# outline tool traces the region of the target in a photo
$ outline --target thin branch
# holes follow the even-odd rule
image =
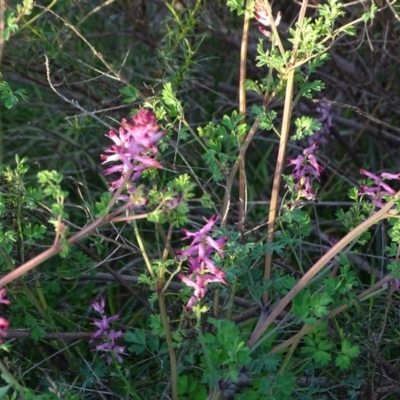
[[[292,108],[294,84],[294,69],[290,69],[287,75],[287,79],[285,100],[279,148],[274,177],[273,186],[271,197],[271,203],[269,211],[268,224],[267,243],[272,243],[274,239],[275,226],[276,218],[279,207],[278,202],[281,182],[281,178],[285,163],[286,149],[289,136]],[[265,259],[264,274],[264,279],[270,279],[271,275],[272,257],[272,253],[268,252],[267,251]],[[299,37],[302,23],[304,19],[308,3],[308,0],[303,0],[302,5],[298,19],[298,27],[296,31],[296,37]],[[295,64],[297,53],[297,46],[296,43],[293,47],[292,56],[289,67]],[[268,301],[268,293],[266,290],[263,295],[263,301],[266,305]]]

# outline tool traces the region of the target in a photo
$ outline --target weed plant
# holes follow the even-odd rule
[[[390,100],[377,94],[377,85],[391,90],[394,75],[379,75],[366,94],[376,100],[373,111],[344,100],[339,72],[347,65],[348,77],[357,72],[338,49],[360,39],[358,56],[368,59],[368,47],[382,39],[383,33],[372,28],[387,18],[386,47],[398,40],[398,9],[391,3],[324,1],[317,5],[308,1],[270,4],[267,0],[188,1],[89,1],[0,2],[0,62],[0,143],[0,338],[1,399],[277,399],[397,399],[400,395],[399,346],[399,312],[400,172],[390,148],[399,115],[379,119]],[[346,93],[361,100],[360,87],[354,82]],[[359,129],[359,134],[350,140],[345,129]],[[376,129],[387,139],[386,147],[375,137]],[[363,132],[371,132],[367,140],[359,140]]]

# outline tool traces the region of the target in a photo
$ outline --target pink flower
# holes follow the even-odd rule
[[[188,249],[177,252],[179,258],[186,257],[190,266],[187,276],[180,274],[180,279],[187,285],[194,288],[194,293],[185,308],[189,309],[201,299],[205,296],[208,284],[214,282],[219,282],[226,285],[225,277],[225,273],[219,269],[213,262],[210,257],[214,252],[218,253],[222,258],[224,255],[222,250],[227,240],[226,236],[215,239],[210,236],[209,233],[217,220],[217,216],[212,216],[205,226],[196,232],[191,232],[184,229],[183,231],[186,237],[181,240],[189,239],[193,239]]]
[[[255,4],[255,17],[257,21],[261,24],[259,27],[260,32],[264,35],[269,38],[271,37],[271,31],[270,31],[264,28],[268,27],[268,29],[271,25],[271,18],[267,11],[263,2],[263,0],[257,0]],[[274,20],[275,26],[278,26],[280,22],[281,18],[281,12],[278,12],[276,19]]]
[[[102,334],[107,334],[107,332],[110,328],[110,323],[118,319],[119,319],[119,314],[110,317],[108,317],[104,315],[103,316],[102,320],[93,320],[92,326],[93,324],[99,328],[91,337],[91,341],[99,336],[104,335]]]
[[[181,240],[185,240],[189,238],[193,238],[192,242],[188,250],[181,251],[180,254],[185,255],[193,255],[194,253],[198,253],[200,244],[202,243],[207,245],[205,252],[209,254],[213,249],[219,253],[222,258],[223,256],[221,249],[226,243],[227,237],[222,237],[216,240],[214,240],[211,236],[207,235],[211,230],[217,220],[217,216],[212,216],[206,225],[197,232],[191,232],[185,229],[182,230],[187,237]]]
[[[151,167],[162,168],[162,165],[154,158],[158,151],[156,143],[165,134],[156,123],[155,116],[151,110],[141,109],[135,116],[128,120],[124,118],[121,122],[121,126],[117,132],[111,131],[105,136],[111,139],[114,143],[110,148],[105,150],[105,154],[101,155],[102,164],[111,163],[119,163],[104,170],[104,175],[108,175],[116,173],[120,174],[119,178],[109,183],[111,192],[120,187],[128,173],[132,171],[131,182],[139,178],[144,170]],[[134,186],[130,186],[130,192],[134,190]]]
[[[106,360],[107,363],[111,363],[113,359],[111,354],[112,352],[120,363],[124,361],[119,354],[124,354],[125,348],[121,346],[117,346],[115,341],[124,334],[120,331],[111,330],[110,323],[119,319],[120,315],[118,314],[108,317],[105,314],[104,308],[105,306],[105,298],[102,296],[100,302],[92,301],[92,306],[94,310],[102,316],[102,320],[94,319],[92,324],[99,328],[96,332],[91,335],[91,342],[101,335],[104,341],[103,344],[95,346],[93,350],[102,351],[106,352],[101,356],[104,357],[108,353]]]
[[[311,146],[307,148],[303,151],[303,155],[299,155],[296,159],[288,159],[288,166],[295,165],[291,175],[295,184],[295,189],[297,193],[296,202],[301,198],[304,198],[308,200],[316,200],[316,194],[312,192],[311,177],[315,177],[319,180],[321,172],[323,169],[319,164],[313,153],[317,146],[317,142],[314,142]]]
[[[103,295],[100,300],[100,303],[95,300],[92,301],[92,306],[96,312],[97,312],[102,315],[103,314],[104,314],[105,301],[105,297]]]
[[[100,345],[95,346],[94,350],[106,352],[100,357],[104,357],[106,354],[106,361],[109,365],[113,359],[111,354],[112,352],[117,359],[122,364],[123,360],[120,354],[126,355],[124,346],[117,346],[114,341],[123,335],[122,331],[117,331],[111,330],[109,333],[109,341],[104,343]]]
[[[383,181],[384,179],[393,180],[400,180],[400,174],[393,174],[384,172],[379,175],[376,175],[361,168],[360,173],[366,176],[370,179],[374,181],[375,186],[368,186],[364,184],[360,184],[359,196],[364,195],[364,194],[372,198],[372,203],[378,207],[382,207],[384,205],[383,196],[385,195],[394,196],[396,193],[396,191]]]

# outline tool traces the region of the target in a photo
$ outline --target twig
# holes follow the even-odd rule
[[[115,130],[114,129],[113,127],[102,120],[93,113],[85,109],[79,105],[76,101],[70,100],[57,91],[53,84],[52,83],[50,75],[50,70],[48,57],[45,54],[45,64],[46,68],[47,80],[51,89],[60,97],[66,102],[72,105],[82,111],[85,115],[89,115],[90,116],[97,121],[111,130]]]
[[[296,63],[297,49],[297,45],[293,45],[293,49],[292,58],[288,67],[290,68],[287,77],[285,100],[282,124],[279,149],[275,171],[271,199],[271,203],[269,211],[268,224],[267,243],[272,243],[274,238],[276,216],[279,208],[278,203],[282,173],[284,168],[287,143],[288,142],[292,108],[294,81],[294,69],[289,67]],[[271,277],[272,253],[268,252],[267,251],[265,259],[264,274],[264,279],[268,279]],[[296,37],[300,36],[300,31],[307,7],[308,3],[308,0],[303,0],[302,5],[298,19],[298,27],[296,31]],[[268,299],[268,293],[266,290],[263,295],[263,303],[267,305]]]
[[[129,81],[122,77],[120,73],[115,70],[104,58],[102,54],[97,51],[92,45],[76,28],[63,18],[61,17],[51,10],[46,8],[42,6],[37,5],[38,8],[46,9],[46,10],[60,20],[76,34],[90,49],[95,56],[99,59],[110,72],[112,72],[117,79],[127,85],[129,85]]]
[[[250,20],[250,14],[251,10],[246,9],[242,37],[240,59],[239,93],[239,114],[243,116],[242,123],[245,123],[246,107],[246,102],[245,79],[246,79],[248,43]],[[246,210],[247,206],[246,176],[245,167],[245,160],[244,155],[240,151],[239,158],[239,199],[238,212],[239,216],[238,225],[238,229],[242,232],[244,232]],[[249,6],[246,3],[246,8]],[[241,142],[245,141],[242,138]]]

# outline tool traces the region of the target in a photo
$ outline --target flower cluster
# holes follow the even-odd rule
[[[131,182],[139,178],[142,174],[144,170],[151,167],[162,168],[161,164],[154,158],[158,151],[156,144],[158,140],[164,136],[165,132],[157,125],[155,116],[153,112],[145,109],[140,109],[136,115],[128,120],[123,118],[118,133],[112,130],[105,136],[111,139],[115,144],[110,148],[105,150],[105,154],[101,155],[102,160],[102,164],[116,162],[117,164],[105,169],[103,173],[107,176],[113,173],[120,173],[120,178],[110,183],[110,191],[113,191],[120,187],[128,173],[132,173]],[[124,196],[120,199],[129,200],[129,196],[135,190],[135,186],[130,184],[127,190],[128,196]]]
[[[372,203],[378,207],[382,207],[384,205],[384,201],[383,196],[385,195],[394,196],[397,192],[384,182],[384,180],[400,180],[400,174],[393,174],[384,172],[380,174],[380,176],[374,174],[363,169],[361,169],[360,172],[362,174],[373,180],[375,186],[368,186],[364,184],[360,184],[359,195],[364,195],[364,194],[372,198]]]
[[[295,165],[291,176],[294,182],[294,188],[297,197],[296,202],[303,198],[307,200],[316,200],[316,194],[312,192],[311,178],[314,177],[320,180],[320,175],[323,169],[318,163],[315,157],[312,153],[317,147],[317,142],[315,142],[303,151],[303,155],[299,155],[297,158],[288,160],[288,165]]]
[[[105,303],[105,298],[101,297],[100,303],[94,300],[92,302],[92,306],[95,311],[101,315],[101,320],[94,319],[92,325],[95,325],[98,329],[91,337],[90,343],[91,342],[100,336],[104,339],[103,344],[95,346],[93,350],[102,351],[106,352],[101,356],[103,357],[106,353],[107,355],[106,361],[109,365],[113,359],[111,354],[115,354],[114,355],[121,364],[123,360],[120,354],[125,354],[125,347],[116,345],[116,340],[123,335],[123,332],[120,330],[116,332],[110,328],[110,323],[118,319],[119,319],[119,314],[109,317],[106,316],[104,311]]]
[[[259,27],[260,32],[265,36],[269,38],[271,37],[271,31],[270,31],[264,28],[269,28],[271,25],[271,19],[265,7],[263,0],[257,0],[255,4],[255,9],[254,7],[256,21],[257,20],[261,25]],[[280,22],[281,18],[281,12],[278,12],[276,19],[274,21],[275,26],[278,26]]]
[[[183,231],[186,237],[181,240],[192,239],[190,246],[185,250],[177,251],[179,258],[187,257],[187,260],[190,266],[187,276],[179,274],[180,279],[187,285],[194,288],[194,293],[187,304],[186,309],[188,310],[202,298],[204,297],[209,283],[214,282],[219,282],[225,284],[225,273],[217,268],[211,259],[211,255],[216,251],[222,258],[224,255],[222,250],[227,240],[227,235],[216,239],[212,238],[209,234],[217,219],[214,215],[203,228],[196,232]]]
[[[9,322],[5,319],[6,318],[0,317],[0,336],[6,337],[6,330],[7,330],[9,326]],[[5,298],[6,294],[6,288],[5,290],[4,288],[0,290],[0,303],[3,304],[9,305],[10,303],[10,301],[9,300]],[[2,339],[0,337],[0,343],[2,343]]]

